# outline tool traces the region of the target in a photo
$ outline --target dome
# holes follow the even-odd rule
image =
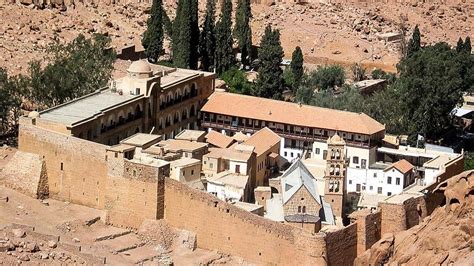
[[[35,111],[31,111],[28,115],[29,118],[39,118],[40,116],[39,112]]]
[[[130,66],[127,71],[130,72],[143,74],[141,73],[148,73],[152,72],[151,68],[149,64],[149,63],[144,60],[140,60],[133,62]]]
[[[334,144],[340,143],[342,144],[346,142],[336,133],[329,139],[329,141],[327,142],[332,143],[336,143]]]

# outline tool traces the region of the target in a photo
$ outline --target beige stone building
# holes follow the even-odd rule
[[[255,147],[256,159],[256,174],[255,181],[252,181],[252,187],[261,186],[268,183],[268,179],[271,174],[278,171],[278,167],[277,162],[279,155],[280,144],[281,138],[267,127],[265,127],[255,133],[250,137],[242,142],[242,144],[251,146]]]
[[[204,101],[213,92],[215,75],[213,73],[151,65],[144,60],[132,62],[125,77],[112,81],[108,87],[99,89],[93,93],[41,112],[33,118],[33,124],[45,129],[108,145],[118,144],[121,140],[139,132],[143,132],[163,135],[165,139],[173,137],[184,129],[197,129],[197,114]]]

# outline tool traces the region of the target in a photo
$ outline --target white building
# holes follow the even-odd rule
[[[224,201],[228,202],[247,201],[250,194],[249,177],[248,175],[236,174],[229,171],[224,171],[207,178],[207,192],[215,196]]]
[[[388,166],[385,164],[375,164],[370,168],[363,169],[361,168],[347,168],[346,187],[348,193],[352,192],[356,192],[370,194],[376,194],[390,196],[402,192],[404,188],[413,183],[415,175],[414,172],[414,166],[405,160],[401,160]]]

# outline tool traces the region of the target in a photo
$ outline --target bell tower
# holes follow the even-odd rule
[[[327,142],[328,147],[326,160],[325,181],[325,199],[331,206],[336,217],[343,217],[344,213],[344,202],[346,187],[345,189],[346,169],[345,142],[336,132],[335,135],[329,138]]]

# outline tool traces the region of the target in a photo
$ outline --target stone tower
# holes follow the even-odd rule
[[[325,181],[325,200],[331,205],[334,215],[342,218],[344,214],[344,201],[346,188],[345,187],[346,167],[345,146],[345,142],[337,133],[328,139],[327,143],[328,147],[326,160]]]

